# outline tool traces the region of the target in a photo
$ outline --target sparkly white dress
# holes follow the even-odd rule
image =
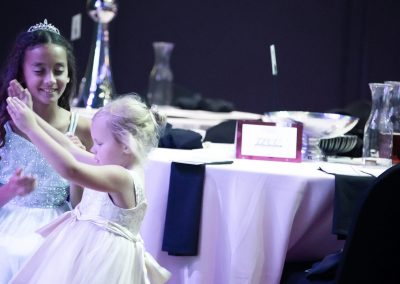
[[[23,262],[40,244],[41,240],[34,232],[39,228],[47,224],[66,211],[71,210],[67,200],[69,192],[69,185],[67,181],[56,173],[37,149],[31,142],[13,132],[9,124],[7,122],[5,126],[6,134],[4,147],[0,148],[0,184],[5,184],[9,179],[17,168],[22,168],[24,174],[33,174],[36,178],[36,189],[31,193],[23,197],[16,197],[0,208],[0,284],[7,283],[18,270]],[[78,118],[74,115],[72,115],[69,131],[74,132]]]
[[[41,246],[25,264],[10,283],[46,283],[73,284],[86,283],[107,284],[112,283],[131,284],[164,283],[169,277],[169,272],[159,266],[151,256],[145,252],[144,244],[139,234],[140,227],[146,211],[147,205],[139,177],[133,172],[137,205],[133,208],[123,209],[115,206],[107,193],[85,188],[81,203],[72,211],[65,213],[49,224],[38,231],[45,239]]]

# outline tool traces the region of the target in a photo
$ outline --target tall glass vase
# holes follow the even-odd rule
[[[147,96],[148,104],[153,105],[171,105],[173,97],[173,73],[170,66],[170,59],[172,51],[174,47],[174,43],[164,42],[155,42],[153,43],[155,62],[150,73],[149,79],[149,83]]]
[[[365,125],[363,143],[363,150],[362,157],[365,165],[376,165],[389,166],[392,164],[393,130],[393,124],[390,118],[390,106],[392,85],[385,83],[369,83],[372,100],[371,111],[370,115]]]
[[[392,85],[393,88],[391,92],[390,101],[390,110],[389,115],[390,119],[393,124],[393,136],[392,159],[392,164],[400,164],[400,82],[396,81],[385,81],[385,83]]]
[[[78,98],[73,103],[75,106],[89,108],[98,108],[103,106],[109,102],[115,92],[115,89],[112,77],[109,47],[109,33],[108,24],[115,16],[117,12],[116,0],[88,0],[87,5],[88,9],[88,13],[96,23],[96,28],[92,42],[90,54],[85,74],[80,85]]]

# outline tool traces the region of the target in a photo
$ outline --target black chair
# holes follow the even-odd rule
[[[395,165],[381,174],[372,186],[364,201],[360,207],[355,220],[352,225],[348,238],[346,242],[342,257],[336,277],[336,283],[342,284],[349,283],[400,283],[399,263],[400,247],[400,235],[398,226],[400,218],[400,165]]]
[[[397,271],[400,263],[398,259],[400,255],[400,235],[398,226],[400,219],[400,164],[392,167],[387,170],[378,177],[369,189],[367,194],[364,199],[360,204],[350,229],[343,251],[338,259],[337,265],[330,266],[335,270],[329,275],[321,275],[321,277],[304,272],[305,266],[300,263],[294,264],[289,264],[285,267],[281,283],[306,283],[371,284],[400,283],[400,272]],[[296,266],[303,270],[303,271],[296,270]]]

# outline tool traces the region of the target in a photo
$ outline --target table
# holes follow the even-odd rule
[[[180,128],[194,130],[199,130],[204,131],[213,126],[223,121],[228,120],[257,120],[262,119],[263,115],[259,114],[239,111],[225,112],[215,112],[200,110],[190,110],[180,109],[175,107],[169,106],[158,106],[159,112],[167,116],[167,122],[171,123],[175,128]],[[93,115],[98,109],[90,109],[74,107],[73,110],[83,116],[88,117],[92,117]]]
[[[213,144],[211,148],[194,150],[157,149],[151,154],[146,170],[146,189],[149,206],[141,231],[147,250],[165,267],[173,273],[170,283],[231,283],[258,283],[275,284],[279,283],[285,260],[310,260],[322,257],[342,247],[344,242],[339,240],[331,233],[334,190],[334,176],[318,170],[321,164],[316,162],[291,163],[235,159],[232,165],[206,165],[201,226],[199,256],[188,257],[171,256],[161,250],[164,225],[168,194],[168,186],[171,161],[210,159],[225,159],[234,157],[234,146]]]
[[[292,163],[245,160],[235,160],[232,165],[207,165],[204,188],[199,255],[194,257],[186,257],[170,256],[161,249],[169,185],[170,165],[171,161],[209,159],[234,159],[234,145],[213,145],[212,149],[187,150],[157,149],[151,154],[146,170],[146,187],[149,206],[141,231],[148,250],[162,265],[171,271],[173,275],[169,283],[186,283],[190,284],[205,283],[258,283],[275,284],[279,283],[285,260],[296,261],[320,258],[342,247],[343,243],[332,234],[333,197],[335,191],[334,176],[318,170],[321,164],[314,162]],[[159,110],[165,113],[174,127],[205,131],[211,126],[228,119],[260,119],[261,115],[241,112],[221,113],[181,110],[169,107],[164,107]],[[85,116],[91,117],[96,110],[76,109],[75,110]],[[339,174],[354,174],[355,168],[344,167]],[[375,176],[385,169],[376,169]],[[333,163],[324,163],[324,167]]]

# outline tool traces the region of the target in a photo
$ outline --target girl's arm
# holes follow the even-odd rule
[[[71,183],[70,184],[70,191],[69,200],[72,207],[73,208],[74,208],[81,202],[83,194],[83,190],[82,186]],[[67,134],[67,137],[76,145],[81,148],[86,150],[86,147],[81,141],[78,137],[72,134]]]
[[[17,98],[13,98],[9,97],[7,100],[8,104],[7,109],[14,123],[20,130],[26,134],[57,172],[63,177],[76,184],[96,190],[110,193],[115,204],[128,209],[134,205],[134,192],[133,188],[134,184],[133,178],[129,171],[121,166],[115,165],[93,165],[96,163],[93,154],[90,155],[91,159],[89,164],[78,161],[64,146],[73,142],[50,126],[44,121],[40,119],[36,120],[37,116],[33,111]],[[64,144],[58,144],[59,140]],[[82,150],[75,146],[76,149]]]
[[[93,143],[90,130],[91,126],[91,118],[90,118],[83,116],[79,116],[79,118],[77,126],[75,132],[75,134],[86,148],[88,150],[90,150],[93,145]]]

